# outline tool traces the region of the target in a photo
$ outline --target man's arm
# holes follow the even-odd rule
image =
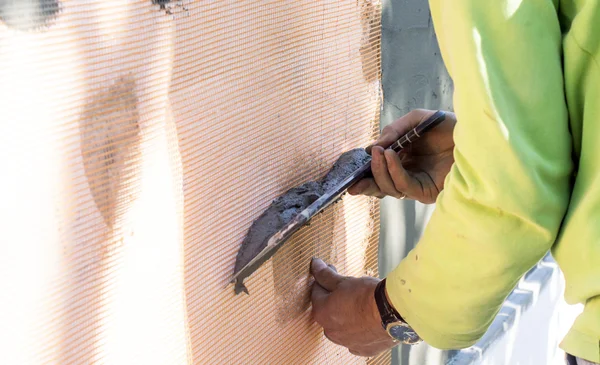
[[[549,0],[498,1],[462,0],[430,0],[431,9],[445,62],[455,84],[454,103],[458,121],[454,133],[454,164],[446,179],[444,191],[439,196],[436,209],[421,240],[388,278],[388,294],[397,310],[425,341],[438,348],[463,348],[471,345],[482,336],[498,311],[503,301],[524,273],[542,257],[554,242],[569,200],[571,168],[571,150],[561,64],[561,33],[554,3]]]

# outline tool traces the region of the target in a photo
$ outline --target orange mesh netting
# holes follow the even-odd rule
[[[311,256],[323,257],[347,275],[377,274],[378,202],[364,197],[347,197],[318,216],[245,282],[251,295],[235,295],[230,281],[237,251],[250,225],[273,200],[293,186],[322,177],[342,152],[369,144],[378,130],[380,98],[380,4],[375,0],[314,1],[0,0],[0,200],[1,236],[0,267],[0,363],[7,364],[383,364],[389,362],[389,353],[374,359],[359,358],[326,340],[310,315],[308,266]]]

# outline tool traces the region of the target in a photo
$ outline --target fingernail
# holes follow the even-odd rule
[[[320,258],[314,257],[313,257],[311,261],[311,267],[314,267],[315,265],[324,264],[324,263]]]

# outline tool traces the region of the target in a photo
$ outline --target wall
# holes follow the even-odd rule
[[[387,353],[375,359],[357,357],[326,339],[311,314],[309,262],[314,255],[326,259],[345,275],[377,275],[378,202],[372,198],[346,196],[317,216],[245,282],[251,294],[236,295],[230,283],[239,249],[251,225],[275,198],[297,185],[323,177],[342,152],[367,145],[377,135],[380,109],[380,6],[375,0],[314,1],[70,0],[0,1],[0,169],[0,222],[0,326],[1,364],[147,364],[387,364]]]

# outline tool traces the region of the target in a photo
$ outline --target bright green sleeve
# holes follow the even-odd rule
[[[524,273],[545,255],[555,240],[569,200],[571,169],[571,138],[569,133],[561,64],[561,32],[554,3],[549,0],[430,0],[431,10],[445,63],[455,83],[454,102],[458,122],[454,132],[455,148],[455,163],[445,181],[445,188],[438,198],[437,206],[420,242],[388,277],[388,294],[397,310],[425,341],[436,348],[451,349],[468,347],[482,336],[499,310],[502,303]]]

